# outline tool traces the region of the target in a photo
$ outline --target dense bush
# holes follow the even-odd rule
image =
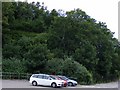
[[[89,71],[82,65],[76,61],[74,61],[74,60],[70,58],[66,58],[63,65],[63,74],[69,77],[76,77],[78,82],[81,84],[92,84],[93,82],[93,78]]]
[[[48,74],[52,74],[63,75],[70,77],[74,77],[78,79],[76,80],[81,84],[92,84],[93,82],[93,78],[89,71],[83,66],[77,62],[70,58],[66,58],[65,60],[57,58],[53,58],[52,60],[48,60],[46,66],[46,71]]]
[[[8,59],[3,59],[2,62],[2,71],[5,72],[11,72],[22,73],[26,72],[25,61],[24,59],[22,60],[15,58],[12,58]]]
[[[46,69],[45,69],[48,74],[53,74],[62,75],[63,74],[63,70],[64,66],[63,68],[64,60],[59,58],[54,58],[52,59],[47,61],[46,65]]]

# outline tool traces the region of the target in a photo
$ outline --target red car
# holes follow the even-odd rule
[[[62,80],[62,79],[57,76],[53,75],[49,75],[59,80]],[[67,85],[67,81],[65,80],[63,80],[64,82],[63,86],[64,85],[65,88]]]

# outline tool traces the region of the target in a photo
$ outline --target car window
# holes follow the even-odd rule
[[[66,80],[67,80],[70,79],[64,76],[62,77]]]
[[[43,76],[42,79],[49,79],[49,77],[47,76]]]
[[[38,76],[39,75],[34,75],[31,77],[37,78]]]
[[[52,78],[54,80],[56,80],[56,78],[52,76],[49,77]]]
[[[56,76],[51,76],[53,77],[57,80],[62,80],[60,78]]]
[[[43,76],[44,75],[38,75],[37,79],[38,78],[41,78],[42,80]]]

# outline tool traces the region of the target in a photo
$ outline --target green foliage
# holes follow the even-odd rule
[[[70,77],[77,77],[77,81],[81,84],[92,84],[93,82],[93,78],[89,71],[83,66],[77,62],[70,58],[66,58],[65,60],[58,58],[54,58],[52,59],[47,61],[46,65],[46,69],[45,69],[48,74],[50,74],[54,73],[58,75],[64,75]]]
[[[96,70],[95,69],[96,64],[97,66],[98,60],[96,57],[96,48],[87,41],[86,41],[82,43],[80,47],[81,48],[78,48],[75,50],[74,59],[80,63],[81,64],[85,66],[88,70],[92,71]],[[89,68],[90,67],[92,68]]]
[[[9,22],[10,22],[15,18],[13,17],[14,11],[13,4],[11,2],[7,2],[6,4],[6,2],[2,2],[2,12],[3,10],[2,15],[2,19],[3,23],[2,21],[2,26],[5,28],[9,26]]]
[[[43,72],[44,72],[45,65],[48,59],[47,60],[48,56],[47,58],[48,52],[46,45],[41,45],[43,44],[39,45],[36,45],[32,46],[29,50],[27,54],[26,52],[25,58],[27,61],[26,60],[27,71],[31,73],[34,72],[38,72],[38,71],[42,73]]]
[[[64,62],[63,69],[63,74],[70,77],[77,77],[77,81],[81,84],[92,84],[93,82],[93,78],[89,71],[81,64],[77,62],[70,58],[66,58]]]
[[[20,53],[19,50],[20,52],[20,46],[16,46],[12,44],[5,44],[3,47],[3,54],[4,58],[9,58],[13,57],[11,58],[16,57],[16,58],[19,57]]]
[[[24,59],[22,60],[15,58],[12,58],[8,59],[3,59],[2,62],[2,71],[5,72],[11,72],[22,73],[26,72],[25,61]]]
[[[59,58],[58,58],[54,58],[52,59],[47,61],[45,71],[46,69],[46,73],[47,71],[49,75],[50,74],[54,73],[58,75],[59,75],[63,74],[63,70],[64,66],[63,68],[64,60]]]

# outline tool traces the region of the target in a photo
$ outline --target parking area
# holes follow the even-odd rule
[[[2,88],[51,88],[49,87],[37,86],[33,86],[28,82],[30,81],[24,80],[1,80],[2,84]],[[101,84],[91,85],[78,85],[74,87],[64,87],[67,88],[118,88],[118,82],[112,82],[110,83]]]

